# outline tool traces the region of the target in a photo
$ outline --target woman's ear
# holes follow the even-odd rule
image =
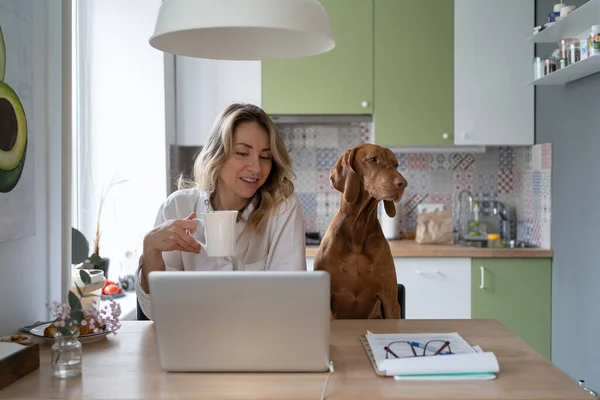
[[[384,207],[387,215],[391,218],[395,217],[396,213],[396,208],[394,202],[389,200],[384,200]]]
[[[355,171],[353,166],[356,149],[349,149],[339,158],[334,167],[330,176],[330,181],[334,189],[342,193],[343,193],[345,201],[351,204],[357,201],[360,190],[360,181],[358,175]]]

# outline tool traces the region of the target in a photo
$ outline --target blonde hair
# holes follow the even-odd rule
[[[232,153],[233,143],[233,133],[240,124],[246,122],[255,122],[264,128],[268,135],[273,160],[270,173],[265,182],[250,200],[254,204],[254,209],[250,216],[248,223],[251,230],[259,230],[272,212],[294,192],[294,185],[292,181],[295,177],[293,170],[291,157],[283,141],[278,132],[277,127],[270,117],[259,107],[251,104],[241,103],[234,103],[227,107],[216,119],[213,125],[208,139],[201,151],[196,158],[193,169],[193,181],[179,180],[178,185],[180,189],[185,187],[196,186],[210,194],[211,200],[216,191],[220,172]]]

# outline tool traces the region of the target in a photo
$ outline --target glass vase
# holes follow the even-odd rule
[[[53,376],[60,378],[68,378],[80,375],[82,371],[82,346],[78,339],[79,335],[78,330],[69,335],[64,335],[58,332],[54,334],[55,341],[51,348],[51,363]]]

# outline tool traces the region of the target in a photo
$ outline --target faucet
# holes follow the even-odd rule
[[[468,220],[470,216],[473,209],[473,196],[471,192],[467,189],[463,189],[458,195],[458,241],[459,241],[465,238],[464,234],[468,224]],[[466,222],[463,221],[464,212],[463,209],[463,198],[466,194],[468,202],[468,212],[466,216]]]
[[[490,201],[492,211],[492,215],[498,216],[501,220],[507,220],[508,218],[508,212],[506,207],[505,204],[499,201],[492,201],[491,203]]]
[[[499,221],[499,226],[498,226],[501,238],[501,240],[505,241],[509,241],[511,238],[511,228],[508,208],[506,206],[503,202],[497,201],[490,201],[490,214],[497,217]]]

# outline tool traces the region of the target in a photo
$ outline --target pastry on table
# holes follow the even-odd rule
[[[84,326],[79,326],[79,335],[81,336],[91,334],[93,333],[92,329],[90,329],[89,324],[89,316],[85,317],[85,319],[88,323]],[[44,336],[52,338],[54,335],[58,330],[54,323],[51,323],[49,326],[44,329]],[[106,329],[106,325],[102,325],[98,327],[103,331]],[[53,321],[55,322],[60,321],[60,318]]]
[[[15,334],[17,335],[12,335],[0,338],[0,342],[5,342],[22,343],[27,342],[30,338],[30,336],[21,334]]]

